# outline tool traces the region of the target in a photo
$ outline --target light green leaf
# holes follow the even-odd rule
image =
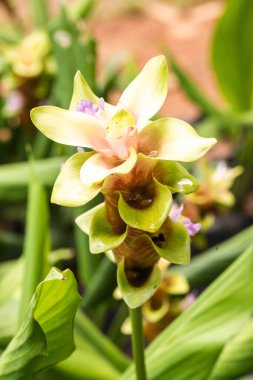
[[[0,358],[0,376],[2,380],[28,380],[32,378],[33,374],[43,369],[47,368],[68,357],[74,349],[74,345],[72,333],[73,321],[80,299],[77,290],[75,278],[69,270],[62,272],[54,268],[49,273],[45,280],[39,284],[30,305],[25,319],[23,324]]]
[[[220,379],[225,380],[237,380],[241,376],[250,373],[253,369],[253,362],[252,358],[253,348],[253,319],[251,318],[241,329],[238,335],[234,336],[230,341],[228,341],[224,348],[215,365],[214,369],[209,378],[211,380],[216,380]]]
[[[173,71],[176,75],[182,88],[190,99],[199,106],[204,114],[220,119],[223,119],[224,116],[220,110],[216,108],[214,104],[209,100],[203,92],[191,79],[175,59],[175,58],[170,55],[169,60]]]
[[[153,179],[154,189],[154,195],[153,199],[148,199],[145,201],[149,202],[150,200],[150,205],[142,208],[136,208],[127,203],[121,195],[120,196],[118,204],[119,213],[124,222],[132,227],[140,229],[144,231],[153,232],[157,231],[161,226],[168,215],[170,211],[172,204],[172,196],[170,191],[167,186],[162,185],[155,179]]]
[[[140,306],[146,302],[156,291],[161,281],[162,277],[161,272],[158,266],[154,265],[151,273],[147,281],[142,285],[138,287],[134,287],[129,283],[125,273],[124,257],[118,265],[117,276],[118,285],[124,300],[129,307],[134,309]]]
[[[185,276],[190,284],[191,288],[202,288],[207,286],[231,264],[252,242],[253,230],[253,226],[251,226],[229,239],[215,246],[192,258],[190,264],[184,267],[180,266],[180,267],[174,266],[168,270],[170,272],[179,272]]]
[[[252,296],[253,292],[252,272],[253,270],[253,246],[251,246],[200,296],[190,309],[186,311],[172,324],[150,345],[146,351],[146,357],[147,369],[149,376],[149,380],[166,380],[170,378],[184,380],[188,380],[192,378],[195,380],[205,380],[209,378],[225,346],[237,335],[243,332],[247,322],[251,317],[253,312]],[[131,380],[135,379],[134,370],[133,366],[121,376],[121,380]]]
[[[29,162],[22,162],[18,163],[12,164],[7,164],[1,165],[0,170],[0,199],[6,200],[21,199],[26,199],[27,195],[27,187],[30,180],[31,169]],[[59,172],[60,166],[67,158],[64,156],[40,160],[36,160],[33,166],[33,170],[36,176],[39,178],[41,183],[46,186],[53,186],[55,180]]]
[[[99,193],[101,186],[98,185],[96,186],[85,187],[82,182],[80,176],[80,171],[82,166],[87,159],[91,157],[95,153],[77,153],[72,156],[65,162],[55,183],[52,194],[51,198],[51,202],[64,206],[76,207],[84,204],[88,202],[92,199]]]
[[[212,50],[212,60],[219,86],[226,99],[235,111],[244,111],[251,108],[252,93],[253,73],[252,69],[253,63],[253,2],[248,0],[229,0],[224,14],[221,18],[217,25],[214,35]]]

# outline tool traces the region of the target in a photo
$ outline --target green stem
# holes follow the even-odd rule
[[[30,1],[31,5],[32,14],[35,26],[35,27],[40,28],[44,28],[46,27],[49,20],[49,16],[48,11],[47,4],[45,0],[32,0]]]
[[[141,307],[137,307],[139,308],[131,309],[129,307],[130,318],[131,316],[132,332],[132,347],[135,364],[137,380],[145,380],[147,379],[146,374],[145,364],[144,351],[144,339],[143,334],[142,315],[142,311]]]
[[[49,230],[48,226],[49,220],[49,215],[47,205],[46,193],[42,185],[34,178],[32,178],[29,188],[27,213],[26,220],[26,228],[23,254],[24,262],[24,278],[22,288],[22,294],[19,315],[19,319],[18,328],[22,323],[29,304],[38,284],[43,278],[45,274],[46,264],[46,255],[49,250]]]

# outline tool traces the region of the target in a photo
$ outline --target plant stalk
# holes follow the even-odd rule
[[[142,311],[141,307],[140,307],[133,309],[129,308],[130,318],[131,318],[132,332],[132,348],[136,371],[136,376],[137,380],[147,380],[145,364],[144,351],[144,339],[143,332],[142,315]]]

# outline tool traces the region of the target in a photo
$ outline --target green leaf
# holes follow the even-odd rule
[[[49,217],[48,203],[46,193],[44,188],[34,175],[31,174],[28,196],[28,201],[26,217],[25,235],[23,252],[25,276],[23,278],[22,292],[20,310],[20,322],[22,322],[29,304],[38,284],[42,281],[49,269],[47,260],[50,249]]]
[[[237,335],[242,334],[247,322],[251,318],[253,311],[252,295],[253,291],[252,273],[253,269],[253,246],[251,246],[198,298],[191,308],[186,311],[172,324],[150,345],[146,351],[146,356],[147,370],[149,374],[149,380],[166,380],[169,378],[183,380],[194,378],[194,380],[205,380],[209,378],[225,346]],[[131,380],[135,379],[134,370],[133,366],[119,379],[124,379]],[[246,374],[249,368],[245,367]],[[241,362],[236,363],[242,367]]]
[[[223,115],[221,111],[215,107],[215,106],[203,93],[191,79],[175,59],[175,58],[170,55],[169,59],[173,72],[175,73],[180,84],[183,89],[188,97],[201,108],[203,114],[209,115],[209,116],[217,118],[223,118]]]
[[[85,76],[91,86],[94,87],[96,62],[96,42],[91,38],[87,38],[85,41],[78,30],[71,21],[67,9],[62,5],[61,11],[56,23],[51,28],[51,40],[53,53],[56,60],[58,68],[56,81],[55,81],[52,93],[53,101],[55,103],[59,106],[64,108],[68,108],[71,98],[73,86],[73,79],[77,71],[81,70],[87,74]]]
[[[84,340],[88,342],[93,345],[96,350],[115,366],[118,370],[122,372],[124,370],[128,367],[130,363],[130,359],[117,348],[97,327],[87,316],[79,311],[76,316],[75,323],[75,329],[76,333],[79,333],[82,338],[82,342]]]
[[[216,380],[220,379],[225,380],[237,380],[239,376],[241,376],[251,372],[253,369],[252,353],[253,351],[253,319],[251,318],[242,328],[238,335],[234,336],[225,346],[220,356],[217,361],[213,371],[209,379],[212,380]]]
[[[69,356],[75,348],[74,344],[72,331],[73,321],[80,299],[77,290],[75,278],[69,270],[62,272],[53,267],[49,273],[45,280],[39,284],[37,288],[28,310],[23,324],[0,358],[0,374],[1,380],[28,380],[32,378],[35,373],[51,366],[58,362],[63,360]]]
[[[121,194],[120,196],[118,204],[119,213],[124,222],[132,227],[140,229],[144,231],[153,232],[157,231],[161,226],[168,215],[170,211],[172,204],[172,196],[170,190],[165,186],[161,184],[155,179],[153,179],[154,183],[154,195],[153,199],[146,199],[151,202],[150,206],[145,207],[141,208],[136,208],[129,205],[124,199]]]
[[[82,21],[88,17],[92,12],[93,9],[96,4],[96,0],[76,0],[72,6],[68,9],[70,16],[74,22]]]
[[[185,267],[177,267],[173,266],[168,272],[179,272],[185,276],[190,284],[191,288],[202,288],[208,285],[230,265],[249,245],[252,241],[253,231],[253,226],[250,226],[235,236],[211,248],[199,255],[192,258],[190,264]]]
[[[9,164],[5,164],[0,166],[0,199],[5,200],[26,199],[27,193],[27,189],[30,179],[30,164],[27,162],[19,162],[21,163]],[[34,174],[39,178],[41,183],[46,186],[52,187],[57,176],[60,170],[60,166],[66,159],[66,157],[56,157],[48,159],[38,160],[33,165]]]
[[[118,265],[117,276],[118,285],[120,289],[123,298],[127,305],[131,308],[136,308],[140,306],[146,302],[156,291],[161,281],[161,272],[158,266],[154,265],[151,273],[148,279],[142,286],[136,287],[132,286],[128,281],[125,272],[124,257]]]
[[[101,262],[97,265],[96,270],[86,287],[81,306],[84,310],[97,306],[99,303],[103,302],[109,298],[111,298],[113,292],[117,285],[116,280],[116,265],[110,260],[105,255]],[[89,255],[92,257],[97,257],[99,256]]]
[[[47,25],[48,20],[49,22],[49,14],[47,6],[46,0],[30,0],[32,10],[33,20],[36,28],[40,29],[41,28],[45,28]]]
[[[253,2],[248,0],[229,0],[224,14],[218,23],[214,35],[212,50],[212,60],[219,86],[224,96],[232,108],[236,111],[244,111],[251,108],[252,93],[253,73],[252,69],[253,63]]]

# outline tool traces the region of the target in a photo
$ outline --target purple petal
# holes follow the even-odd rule
[[[180,205],[180,206],[175,202],[174,201],[171,209],[171,210],[169,214],[169,216],[173,221],[177,221],[181,218],[183,209],[183,204]]]
[[[105,104],[105,102],[103,98],[102,97],[100,98],[99,99],[98,103],[100,108],[103,110],[104,110]]]
[[[190,218],[185,218],[182,222],[183,226],[184,225],[188,232],[190,236],[193,236],[200,231],[201,227],[201,224],[199,223],[193,223]]]

